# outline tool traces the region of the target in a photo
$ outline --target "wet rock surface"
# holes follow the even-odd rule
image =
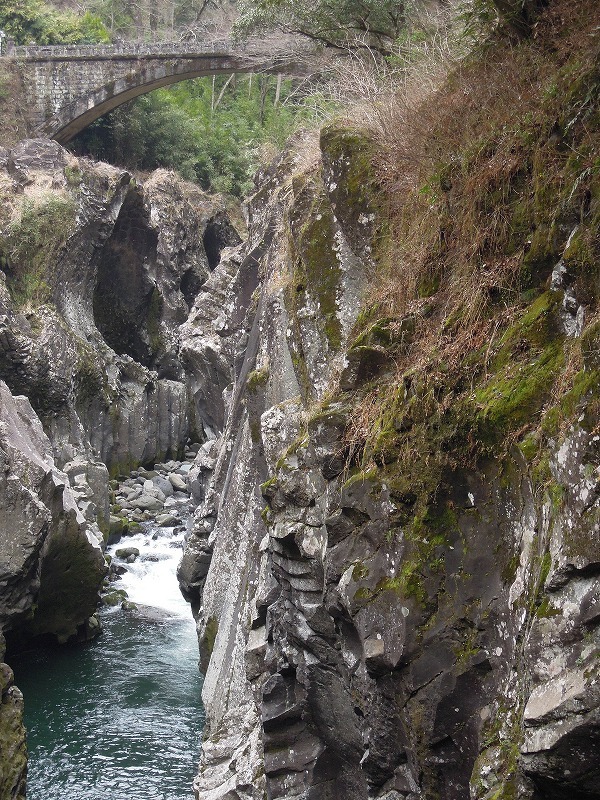
[[[127,479],[113,482],[113,503],[111,508],[114,521],[113,539],[127,534],[131,524],[134,529],[137,523],[151,520],[164,527],[172,527],[181,524],[189,510],[187,506],[191,493],[190,473],[196,450],[187,450],[188,460],[180,461],[171,460],[164,463],[157,463],[150,469],[141,468],[133,471]]]

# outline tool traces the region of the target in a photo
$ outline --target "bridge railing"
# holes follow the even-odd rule
[[[14,46],[7,48],[6,55],[18,58],[58,58],[62,57],[71,58],[80,57],[85,58],[104,57],[137,56],[141,57],[154,55],[164,57],[181,55],[226,54],[244,52],[252,52],[255,48],[244,43],[233,43],[229,38],[210,41],[189,41],[154,43],[124,42],[115,44],[91,45],[36,45]]]

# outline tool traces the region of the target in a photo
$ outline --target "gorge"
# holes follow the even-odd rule
[[[95,634],[97,602],[108,571],[103,552],[109,539],[122,547],[152,548],[174,536],[185,545],[176,576],[193,613],[200,647],[203,711],[190,675],[190,703],[174,736],[190,756],[206,714],[199,768],[188,795],[199,800],[596,800],[600,797],[600,444],[598,395],[600,219],[600,12],[579,0],[555,0],[542,9],[532,37],[495,39],[386,127],[340,119],[293,136],[282,153],[258,174],[242,220],[230,206],[163,169],[145,176],[73,155],[49,139],[23,139],[0,151],[0,456],[0,614],[9,665],[32,643],[86,641]],[[0,711],[0,800],[25,798],[26,762],[22,686],[5,663]],[[88,794],[61,795],[87,800],[189,796],[162,785],[155,758],[146,775],[123,763],[122,785],[106,786],[99,770],[86,781]],[[151,529],[156,481],[178,470],[187,453],[189,467],[171,487],[190,496],[190,521]],[[94,711],[113,720],[126,709],[113,674],[96,683],[88,684],[115,713]],[[104,609],[105,637],[80,651],[84,660],[111,643],[116,617]],[[158,663],[166,649],[155,622],[133,616],[156,642]],[[118,763],[117,751],[97,726],[96,753]],[[181,638],[187,653],[196,643],[192,624]],[[126,636],[139,663],[132,622]],[[144,562],[135,556],[124,581]]]

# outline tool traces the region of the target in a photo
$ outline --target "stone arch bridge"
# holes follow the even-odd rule
[[[173,83],[195,77],[238,72],[265,72],[292,75],[306,74],[301,52],[292,49],[283,54],[263,45],[233,43],[229,40],[206,42],[182,42],[155,44],[125,43],[112,45],[40,46],[10,46],[5,54],[16,62],[23,79],[28,112],[34,134],[51,137],[63,145],[96,119],[122,104],[140,95]]]

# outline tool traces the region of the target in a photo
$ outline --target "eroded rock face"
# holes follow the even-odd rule
[[[202,661],[207,668],[203,696],[209,718],[209,730],[196,787],[197,798],[262,797],[266,786],[259,687],[267,677],[264,667],[266,613],[280,592],[267,555],[269,537],[261,514],[264,504],[259,487],[272,472],[281,453],[298,436],[303,408],[326,390],[330,378],[340,366],[364,276],[364,253],[354,253],[340,222],[336,219],[318,163],[305,178],[290,180],[299,167],[295,156],[286,153],[268,172],[250,208],[250,238],[238,259],[238,270],[226,260],[214,271],[189,320],[197,321],[198,335],[186,335],[185,358],[214,364],[218,353],[220,382],[215,388],[199,385],[197,396],[198,408],[223,408],[215,427],[223,420],[224,430],[208,453],[201,451],[197,458],[197,496],[201,501],[179,573],[182,589],[198,614]],[[206,327],[216,291],[226,312]],[[318,242],[313,246],[313,227],[321,224]],[[289,188],[298,202],[289,205]],[[290,272],[290,252],[295,253]]]
[[[368,176],[358,183],[351,164],[362,147],[355,137],[330,130],[322,137],[323,159],[301,174],[288,155],[271,170],[252,205],[249,250],[260,262],[261,283],[252,302],[242,302],[231,265],[211,277],[232,314],[246,317],[235,333],[224,319],[189,355],[205,362],[209,352],[225,356],[219,367],[223,433],[196,459],[196,498],[200,504],[180,572],[182,587],[198,616],[208,727],[195,789],[197,800],[287,798],[496,800],[501,798],[598,798],[598,622],[599,565],[598,561],[597,474],[600,462],[593,422],[581,420],[550,457],[553,479],[565,492],[536,493],[523,458],[517,450],[500,462],[482,461],[476,468],[448,470],[437,493],[415,523],[416,493],[404,483],[385,482],[377,469],[361,471],[352,462],[345,438],[351,392],[388,368],[377,330],[356,343],[349,340],[374,226],[374,198],[355,189],[372,186]],[[321,403],[334,376],[341,375],[336,402]],[[399,336],[409,339],[415,329],[408,318]],[[199,301],[196,319],[208,315]]]
[[[99,540],[100,532],[94,521],[87,522],[78,508],[67,475],[55,467],[50,443],[28,400],[23,397],[14,397],[2,381],[0,388],[1,447],[3,460],[2,484],[0,490],[3,494],[0,544],[2,572],[0,584],[0,617],[2,629],[37,635],[52,634],[63,642],[77,633],[97,607],[99,589],[106,571]]]
[[[195,431],[196,421],[188,397],[187,379],[179,357],[181,341],[179,329],[225,244],[237,244],[240,238],[220,207],[195,187],[180,182],[172,173],[157,171],[141,187],[125,171],[73,157],[54,142],[32,139],[3,154],[0,187],[4,200],[2,258],[3,273],[0,288],[0,375],[15,393],[26,394],[42,420],[60,465],[82,456],[105,463],[114,472],[128,472],[132,466],[173,455]],[[210,264],[204,240],[209,242]]]

